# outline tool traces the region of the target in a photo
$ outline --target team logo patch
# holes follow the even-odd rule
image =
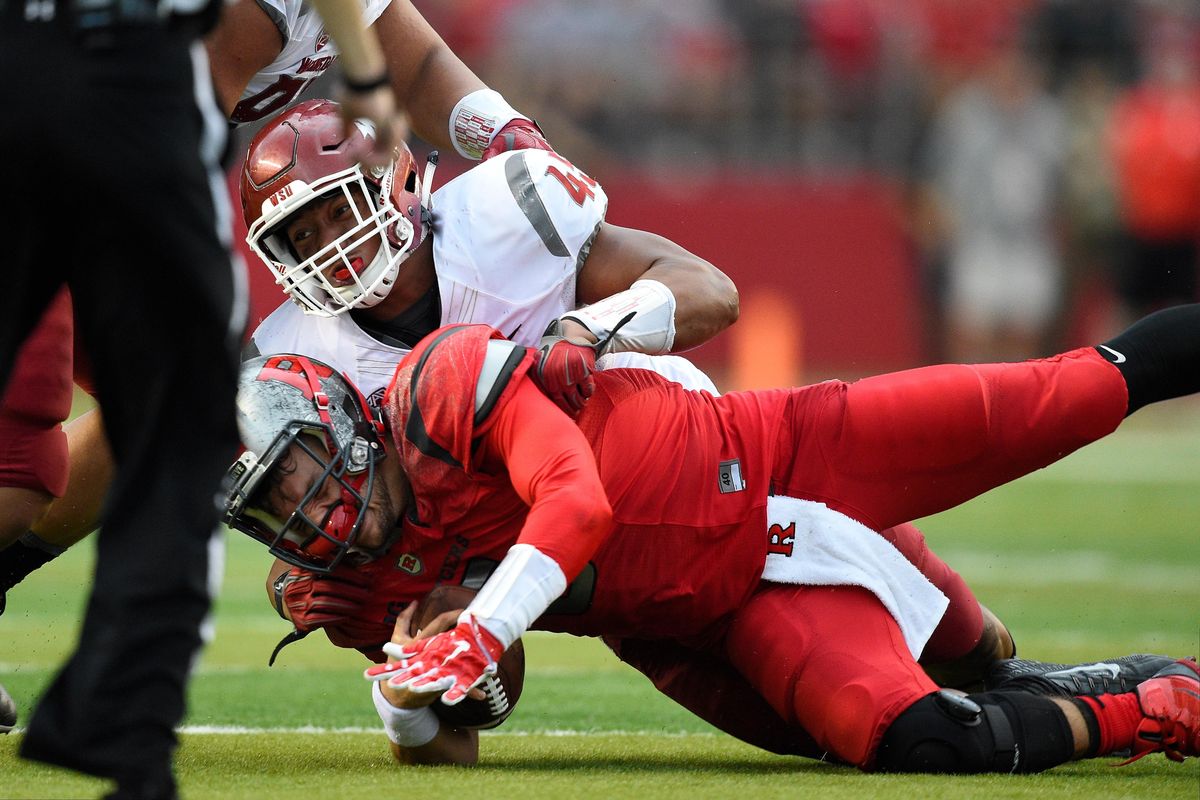
[[[787,557],[791,557],[794,548],[796,523],[792,522],[786,528],[778,523],[771,524],[768,531],[768,554],[780,555]]]
[[[405,553],[398,558],[396,564],[396,568],[415,576],[420,574],[423,570],[423,565],[419,557],[411,553]]]
[[[733,459],[720,462],[718,466],[718,484],[720,493],[729,493],[743,491],[745,487],[745,482],[742,475],[739,459]]]
[[[314,50],[319,51],[323,49],[329,42],[329,35],[323,32],[316,40]]]
[[[368,407],[375,413],[377,417],[382,417],[381,411],[386,390],[384,387],[380,387],[370,394],[366,400]]]

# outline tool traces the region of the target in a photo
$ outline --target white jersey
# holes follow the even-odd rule
[[[601,186],[555,153],[526,149],[500,155],[476,165],[432,194],[434,260],[440,301],[440,324],[479,323],[491,325],[519,344],[535,347],[552,321],[575,306],[576,278],[606,212],[607,198]],[[376,408],[406,348],[383,343],[362,330],[348,313],[333,317],[306,316],[296,304],[287,301],[263,321],[250,338],[256,353],[299,353],[325,362],[345,373]],[[690,388],[718,392],[707,376],[682,357],[621,353],[602,356],[599,368],[628,367],[649,368]]]
[[[251,79],[230,117],[231,123],[240,124],[258,121],[276,113],[292,103],[309,83],[331,66],[338,56],[336,46],[326,33],[321,17],[309,4],[300,0],[255,0],[275,25],[284,43],[276,59]],[[391,0],[362,0],[364,24],[370,26],[379,18]]]

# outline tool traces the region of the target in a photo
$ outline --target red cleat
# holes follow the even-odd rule
[[[1166,757],[1175,761],[1183,761],[1186,756],[1200,756],[1200,669],[1193,659],[1178,661],[1162,669],[1153,677],[1138,685],[1136,691],[1143,718],[1136,731],[1131,757],[1122,764],[1128,764],[1154,752],[1163,752]]]

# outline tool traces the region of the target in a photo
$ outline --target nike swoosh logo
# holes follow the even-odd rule
[[[1118,665],[1109,663],[1096,663],[1098,664],[1086,665],[1058,671],[1046,673],[1045,677],[1049,678],[1054,677],[1068,677],[1078,674],[1096,674],[1108,676],[1114,679],[1119,678],[1120,674],[1120,668]]]
[[[1126,362],[1127,359],[1125,355],[1105,345],[1102,344],[1097,346],[1113,355],[1113,364],[1120,364]]]

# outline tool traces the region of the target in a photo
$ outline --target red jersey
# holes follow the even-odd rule
[[[685,389],[649,371],[614,369],[596,373],[596,391],[577,423],[612,507],[615,526],[567,577],[576,578],[567,592],[534,627],[577,634],[701,641],[718,634],[720,621],[743,602],[760,580],[766,549],[765,507],[774,437],[786,392],[737,393],[718,398]],[[375,578],[375,598],[354,627],[386,642],[397,612],[441,582],[480,586],[514,542],[528,540],[530,509],[506,468],[489,457],[482,441],[526,389],[530,395],[518,424],[535,427],[567,418],[539,393],[526,375],[537,353],[504,341],[484,326],[456,326],[430,335],[400,364],[384,405],[415,499],[403,519],[401,536],[385,557],[358,569]],[[575,533],[552,518],[537,545],[556,556],[547,538],[570,539]],[[506,347],[499,367],[485,371],[489,345]],[[542,402],[541,419],[529,419],[529,403]]]

